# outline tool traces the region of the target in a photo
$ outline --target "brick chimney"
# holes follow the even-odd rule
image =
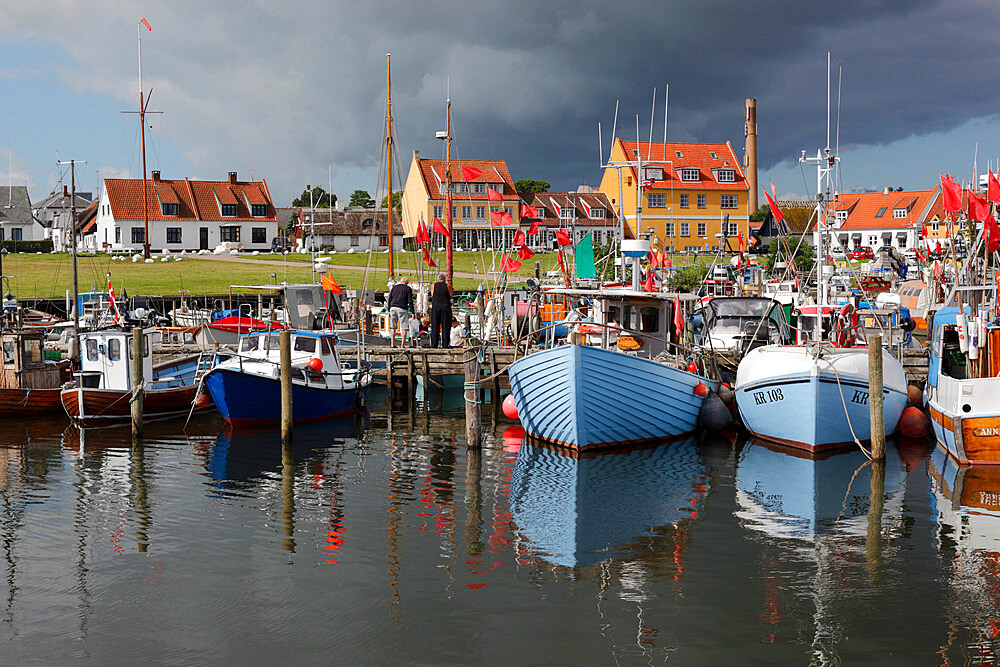
[[[758,167],[756,98],[746,98],[746,113],[745,134],[746,138],[745,149],[745,162],[748,191],[748,210],[751,215],[758,209]]]
[[[154,170],[151,172],[152,180],[154,183],[159,182],[161,179],[161,172],[158,170]]]
[[[237,173],[236,171],[232,171],[228,173],[228,175],[229,183],[235,185],[237,182]]]
[[[63,188],[63,197],[69,197],[68,186],[64,185]]]

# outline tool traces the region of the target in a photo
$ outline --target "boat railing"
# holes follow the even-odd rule
[[[526,356],[535,337],[547,341],[547,347],[555,347],[555,328],[565,326],[572,328],[582,326],[600,329],[601,342],[599,346],[603,349],[609,349],[611,333],[616,333],[616,337],[629,336],[640,338],[651,338],[648,332],[634,331],[617,324],[593,322],[583,320],[575,322],[563,322],[553,323],[531,331],[512,341],[515,353],[515,360],[521,356]],[[668,350],[672,350],[676,354],[692,354],[696,351],[686,345],[669,340],[669,329],[661,341]],[[584,336],[596,335],[591,331],[583,332]]]

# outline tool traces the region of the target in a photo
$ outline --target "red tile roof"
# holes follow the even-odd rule
[[[543,214],[542,223],[548,225],[556,225],[571,222],[567,220],[561,222],[555,210],[553,202],[561,208],[576,208],[576,224],[613,226],[618,224],[615,209],[606,195],[600,192],[583,193],[573,192],[545,192],[524,196],[523,200],[529,205],[539,208],[539,213]],[[585,201],[592,209],[605,209],[605,218],[587,218],[586,209],[582,206],[581,201]],[[532,219],[524,219],[521,225],[528,224]]]
[[[939,191],[935,188],[931,190],[896,192],[877,192],[841,194],[831,207],[834,211],[848,211],[847,219],[838,229],[845,230],[882,229],[905,229],[916,223],[923,222]],[[894,218],[895,209],[907,209],[906,218]]]
[[[150,178],[147,182],[147,212],[150,220],[257,221],[267,221],[276,219],[275,209],[265,181],[238,182],[234,184],[227,181],[161,180],[155,183]],[[111,207],[112,214],[116,220],[143,220],[143,191],[141,179],[109,179],[104,180],[106,201]],[[163,216],[160,202],[179,203],[179,212],[178,216]],[[252,217],[247,201],[251,204],[265,203],[266,215],[262,217]],[[221,215],[220,203],[237,204],[237,213],[235,217]]]
[[[451,173],[453,183],[503,183],[501,192],[505,200],[517,200],[518,196],[505,161],[499,160],[452,160]],[[439,200],[446,198],[443,187],[446,175],[445,160],[429,159],[419,159],[419,167],[426,191],[430,199]],[[455,201],[486,200],[486,194],[461,193],[456,192],[452,194]],[[462,173],[461,165],[482,170],[482,175],[472,181],[467,181]]]
[[[677,188],[715,190],[729,190],[746,191],[748,187],[740,162],[729,143],[717,143],[639,142],[617,139],[629,161],[634,159],[637,150],[645,166],[658,167],[663,169],[663,178],[653,181],[651,189]],[[680,180],[680,171],[685,168],[694,168],[699,170],[699,178],[697,182]],[[734,169],[734,182],[719,182],[714,171],[719,169]],[[631,169],[633,177],[637,177],[635,165]]]

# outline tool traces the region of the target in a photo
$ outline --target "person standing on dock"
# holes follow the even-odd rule
[[[390,338],[390,347],[395,347],[395,333],[398,326],[401,338],[401,346],[405,348],[407,335],[409,331],[409,317],[414,311],[414,296],[413,291],[410,287],[408,277],[404,276],[390,290],[388,299]]]
[[[443,273],[438,275],[438,281],[434,284],[431,297],[431,348],[440,347],[446,349],[450,347],[450,329],[452,320],[451,291],[446,281],[446,277]]]

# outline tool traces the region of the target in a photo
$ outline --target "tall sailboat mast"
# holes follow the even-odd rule
[[[449,289],[453,289],[453,239],[452,192],[451,137],[450,94],[446,104],[446,135],[445,139],[446,149],[445,181],[446,185],[446,227],[449,235],[446,241],[446,278]]]
[[[391,101],[391,75],[390,60],[391,54],[387,53],[387,85],[386,108],[386,144],[387,166],[387,204],[388,238],[389,251],[388,256],[388,281],[394,281],[394,257],[392,213],[393,212],[392,165],[393,135]]]
[[[144,94],[142,84],[141,51],[141,28],[144,24],[151,32],[148,22],[143,18],[137,25],[138,63],[139,103],[139,119],[141,131],[141,139],[143,195],[144,241],[143,240],[144,259],[150,259],[150,253],[148,208],[147,177],[145,146],[145,114],[148,100],[144,100]]]

